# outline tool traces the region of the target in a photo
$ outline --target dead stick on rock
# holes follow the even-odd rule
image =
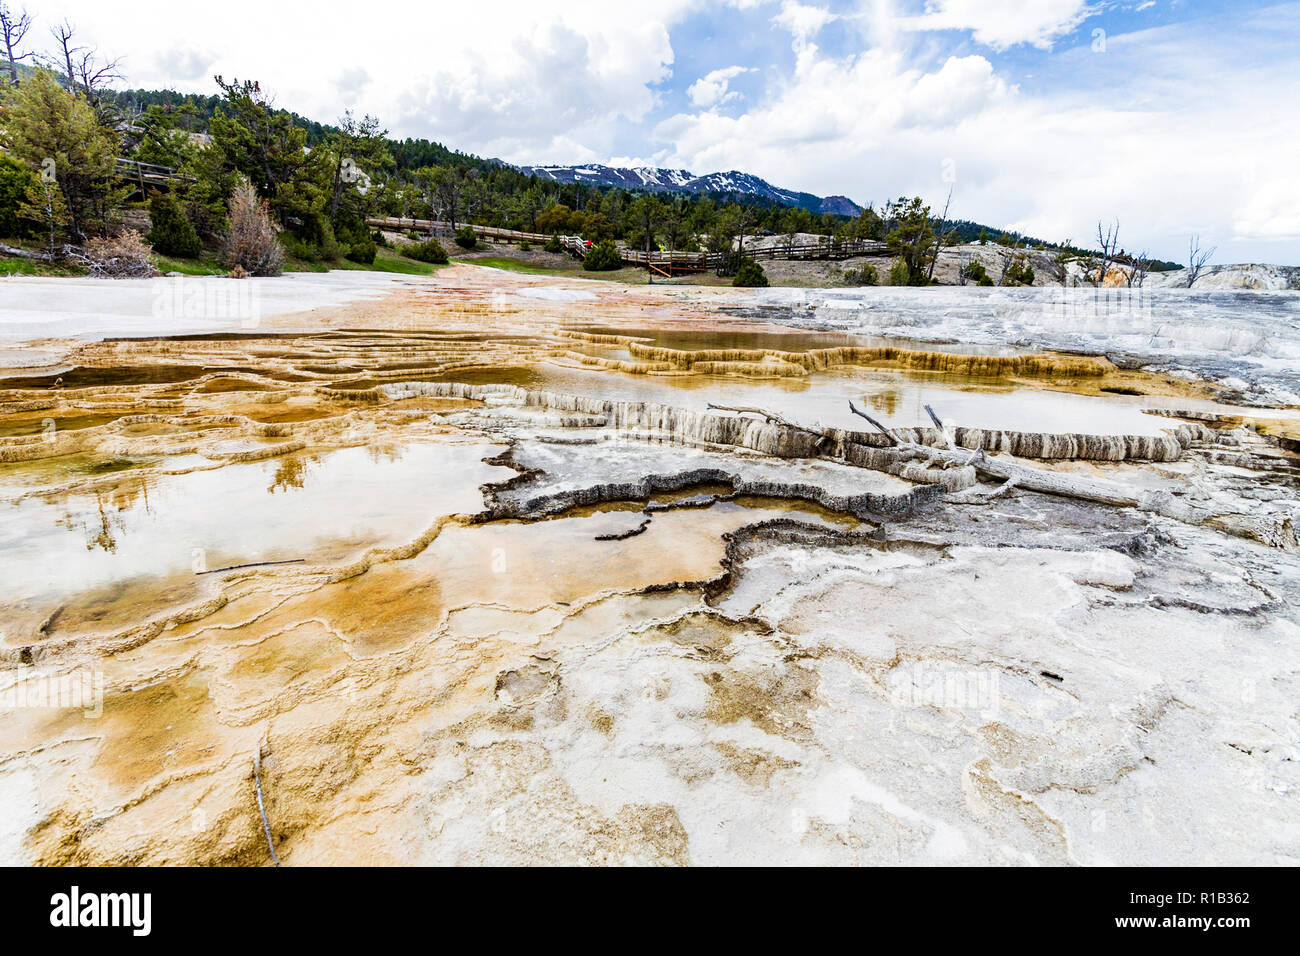
[[[896,446],[900,444],[899,440],[894,436],[892,432],[874,418],[855,406],[851,399],[848,402],[851,412],[863,418],[881,432],[891,445]]]
[[[831,440],[824,431],[793,422],[765,409],[747,406],[731,406],[708,403],[707,408],[711,410],[729,411],[744,414],[755,414],[763,417],[771,424],[778,424],[796,431],[800,431],[817,437],[818,441],[816,448],[820,449]]]
[[[253,761],[255,779],[257,804],[260,813],[269,850],[275,866],[279,868],[280,864],[274,847],[268,819],[265,811],[260,776],[260,756],[262,744],[259,740]]]
[[[905,456],[918,456],[926,459],[930,467],[937,465],[947,468],[971,465],[980,475],[1009,483],[1004,491],[1014,488],[1120,507],[1138,507],[1196,524],[1195,515],[1185,515],[1160,500],[1159,496],[1132,490],[1113,482],[1042,470],[1006,460],[987,456],[982,449],[938,448],[911,441],[901,441],[895,434],[874,418],[857,407],[850,398],[848,402],[851,412],[865,419]],[[762,409],[740,406],[710,405],[712,409],[758,414],[772,421],[817,434],[814,430],[798,426]],[[938,421],[937,415],[930,409],[931,417]]]
[[[901,442],[879,423],[849,401],[850,409],[871,423],[904,451],[923,456],[932,464],[939,463],[947,467],[973,465],[980,475],[1016,483],[1010,487],[1120,507],[1139,507],[1187,520],[1176,514],[1156,496],[1133,490],[1109,481],[1048,471],[985,455],[982,450],[975,450],[973,458],[956,449],[936,448],[909,441]]]
[[[306,559],[300,558],[275,561],[256,562],[225,567],[223,568],[200,571],[194,572],[197,574],[211,574],[257,567],[271,566],[304,563]]]
[[[813,429],[793,422],[765,409],[748,406],[733,406],[708,403],[707,408],[711,410],[729,411],[742,414],[748,413],[762,416],[770,423],[778,424],[798,430],[820,435],[823,433]]]
[[[923,407],[939,431],[946,447],[953,448],[953,443],[943,423],[934,411],[931,405],[927,404]]]

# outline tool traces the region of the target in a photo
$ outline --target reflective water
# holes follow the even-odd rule
[[[898,337],[835,331],[807,332],[792,328],[787,330],[754,328],[733,329],[723,325],[701,326],[697,323],[679,323],[650,328],[640,328],[576,322],[569,325],[573,330],[596,335],[619,335],[647,340],[646,344],[678,350],[731,349],[763,349],[794,352],[841,347],[881,347],[918,348],[914,340]],[[950,343],[927,343],[924,347],[931,350],[960,352],[964,354],[1016,354],[1017,349],[1000,346],[961,346]]]
[[[501,449],[488,444],[413,444],[403,446],[350,448],[317,455],[296,455],[179,475],[128,477],[106,492],[27,498],[0,504],[0,602],[12,609],[47,598],[102,588],[141,578],[193,577],[195,571],[248,563],[302,558],[310,562],[336,560],[370,546],[401,544],[413,539],[440,515],[476,511],[482,506],[479,484],[511,477],[513,471],[481,462]]]
[[[806,290],[779,288],[756,290],[750,317],[808,330],[813,329],[843,334],[905,336],[921,343],[931,339],[975,345],[1013,342],[1030,349],[1049,348],[1138,355],[1192,368],[1200,374],[1243,379],[1278,391],[1279,402],[1296,403],[1300,394],[1300,291],[1148,289],[979,288],[938,287],[922,289],[882,288]]]
[[[859,429],[866,424],[847,409],[849,398],[887,424],[906,427],[931,425],[924,406],[929,403],[948,425],[1061,433],[1158,435],[1175,426],[1168,418],[1144,414],[1143,409],[1163,404],[1146,396],[1089,396],[1007,385],[1005,381],[905,374],[883,370],[834,370],[799,378],[754,379],[705,375],[636,375],[539,364],[527,375],[511,369],[496,380],[486,370],[475,377],[479,382],[496,381],[618,401],[652,401],[705,410],[708,404],[751,405],[774,411],[802,424]],[[1180,399],[1175,403],[1183,408],[1194,403]]]

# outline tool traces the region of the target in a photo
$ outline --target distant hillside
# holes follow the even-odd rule
[[[710,199],[720,204],[739,203],[767,211],[756,227],[779,231],[817,229],[830,233],[837,225],[830,219],[816,226],[807,222],[792,224],[780,221],[779,210],[803,210],[816,216],[835,217],[841,221],[857,217],[864,208],[843,195],[820,197],[810,193],[780,188],[755,175],[735,170],[698,175],[688,170],[653,167],[612,167],[599,164],[530,166],[465,153],[431,140],[410,138],[387,140],[399,177],[429,165],[476,169],[485,175],[516,174],[559,186],[559,201],[580,209],[590,190],[619,189],[629,194],[647,191]],[[154,105],[176,113],[179,127],[190,132],[205,131],[221,97],[164,90],[104,91],[103,97],[129,113]],[[958,241],[972,242],[983,233],[992,241],[1003,235],[1004,230],[969,220],[949,220],[945,227]],[[306,131],[307,146],[314,146],[336,131],[335,126],[280,109]],[[1056,244],[1012,232],[1010,238],[1019,242],[1052,247]],[[1180,267],[1174,262],[1152,262],[1151,271]],[[1084,255],[1090,250],[1070,249]]]
[[[743,198],[757,200],[764,204],[799,207],[814,213],[856,217],[863,209],[845,196],[819,197],[809,193],[781,189],[754,175],[738,171],[720,172],[699,176],[687,170],[652,167],[611,167],[598,164],[585,164],[574,166],[515,166],[524,174],[559,183],[581,183],[589,186],[621,188],[625,190],[715,195],[733,199]]]

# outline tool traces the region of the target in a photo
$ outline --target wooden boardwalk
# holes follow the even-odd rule
[[[116,158],[114,174],[119,178],[138,186],[143,195],[149,187],[167,189],[175,182],[185,178],[182,174],[169,167],[122,158]]]
[[[782,241],[755,248],[744,248],[744,255],[755,260],[839,260],[860,256],[883,255],[887,253],[886,243],[873,240],[856,240],[842,241],[823,236],[823,241],[798,243]],[[644,268],[666,277],[722,269],[735,254],[675,251],[646,251],[619,245],[619,255],[624,263]],[[449,222],[395,217],[370,217],[366,224],[375,228],[433,233],[453,231]],[[470,226],[479,238],[511,243],[527,242],[541,245],[553,239],[551,235],[462,223]],[[580,236],[558,235],[558,239],[568,252],[578,258],[584,258],[589,248],[586,241]]]

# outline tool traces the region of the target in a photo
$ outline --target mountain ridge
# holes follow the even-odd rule
[[[782,189],[755,175],[735,170],[697,175],[688,170],[649,166],[614,167],[596,163],[573,165],[529,165],[509,164],[524,174],[559,183],[582,183],[594,186],[676,193],[740,195],[756,197],[778,205],[799,207],[818,214],[825,213],[853,217],[862,212],[862,207],[847,197],[839,195],[822,197],[811,193]]]

